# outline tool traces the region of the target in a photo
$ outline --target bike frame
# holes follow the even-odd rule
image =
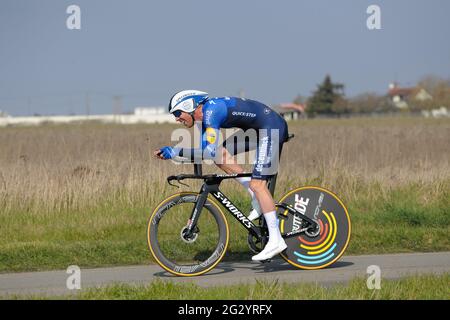
[[[204,181],[198,196],[195,206],[192,211],[187,228],[186,234],[191,235],[194,231],[199,219],[200,214],[209,194],[210,194],[245,228],[254,236],[259,239],[263,239],[263,231],[264,227],[257,226],[245,216],[242,212],[224,193],[220,191],[219,186],[222,181],[226,179],[233,179],[243,177],[251,177],[252,173],[229,174],[217,175],[201,175],[201,167],[195,167],[195,175],[184,175],[172,176],[168,178],[168,182],[175,180],[179,181],[186,179],[203,179]],[[291,214],[296,214],[300,215],[300,218],[306,221],[311,225],[307,228],[316,228],[317,224],[315,221],[302,214],[287,204],[283,203],[276,203],[276,207],[281,207],[287,210]],[[277,174],[268,179],[268,187],[273,197]],[[286,237],[296,236],[302,233],[305,230],[301,229],[301,230],[284,235]],[[280,216],[280,218],[287,218],[284,216]]]
[[[246,217],[241,211],[219,188],[220,183],[225,179],[229,179],[241,177],[250,177],[252,173],[241,173],[243,174],[220,175],[214,175],[205,179],[205,181],[201,188],[199,195],[189,221],[188,228],[188,233],[192,232],[197,224],[201,210],[203,207],[209,194],[211,194],[236,220],[251,233],[257,237],[261,237],[261,230]]]

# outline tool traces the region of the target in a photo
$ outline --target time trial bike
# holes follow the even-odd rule
[[[148,247],[154,259],[163,269],[177,276],[199,276],[211,270],[225,257],[230,237],[230,228],[222,208],[230,214],[248,231],[247,242],[251,251],[258,254],[268,242],[268,229],[262,216],[254,222],[249,220],[242,212],[218,187],[224,180],[242,177],[250,177],[252,173],[228,174],[211,174],[203,175],[201,165],[194,164],[194,174],[182,174],[168,177],[167,182],[173,186],[175,181],[181,184],[183,180],[190,179],[204,180],[199,192],[181,192],[170,196],[157,205],[149,218],[147,232]],[[351,221],[345,205],[335,194],[325,188],[313,186],[295,188],[283,195],[276,205],[280,231],[288,247],[279,255],[290,264],[301,269],[320,269],[331,265],[341,257],[349,244],[351,229]],[[274,175],[266,182],[273,197],[277,176]]]

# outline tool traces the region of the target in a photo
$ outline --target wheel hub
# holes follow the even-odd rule
[[[181,239],[185,242],[189,244],[193,243],[197,240],[199,231],[198,227],[190,234],[188,234],[188,228],[187,226],[183,228],[180,233]]]
[[[306,235],[312,238],[317,237],[320,233],[321,229],[320,228],[320,224],[319,226],[318,220],[314,219],[314,221],[316,224],[316,226],[308,229],[305,232]]]

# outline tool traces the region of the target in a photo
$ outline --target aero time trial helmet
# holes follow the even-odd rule
[[[168,108],[169,113],[173,114],[177,117],[179,117],[182,111],[189,113],[192,113],[198,106],[200,104],[204,103],[208,98],[208,93],[200,91],[194,90],[184,90],[175,94],[170,100]]]

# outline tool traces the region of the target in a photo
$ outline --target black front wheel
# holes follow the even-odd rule
[[[221,260],[225,254],[229,239],[229,228],[225,217],[219,206],[212,199],[207,199],[199,216],[198,222],[192,233],[187,232],[187,226],[190,222],[190,217],[198,198],[199,194],[194,192],[183,192],[169,197],[160,203],[153,212],[149,220],[147,236],[149,249],[154,259],[161,267],[169,272],[178,276],[197,276],[212,270]]]

